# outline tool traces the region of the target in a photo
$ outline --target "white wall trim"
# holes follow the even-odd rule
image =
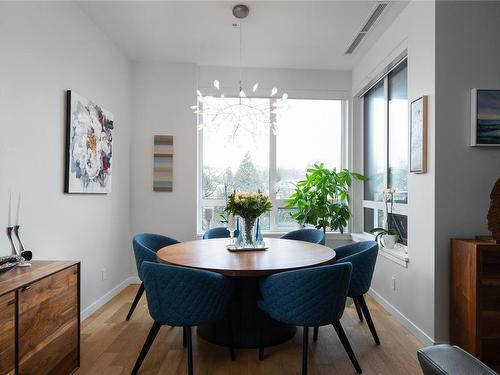
[[[421,341],[424,346],[428,346],[436,344],[433,338],[430,337],[396,308],[372,288],[370,288],[369,293],[374,299],[378,302],[392,315],[401,323],[415,336]]]
[[[401,245],[400,244],[399,248],[391,250],[390,249],[386,249],[379,245],[379,250],[378,255],[383,257],[405,268],[408,268],[408,263],[410,259],[407,253],[408,252],[403,249],[407,250],[407,246]],[[367,233],[351,233],[351,237],[354,242],[368,241],[372,241],[376,238],[374,235]]]
[[[400,322],[426,346],[436,344],[439,342],[436,342],[403,314],[372,288],[369,289],[369,294]],[[132,284],[140,284],[140,279],[136,276],[130,276],[94,302],[89,306],[81,311],[81,322],[88,318],[100,308],[103,306],[128,286]]]
[[[86,308],[80,312],[80,318],[82,322],[89,317],[104,305],[117,295],[124,289],[131,284],[138,284],[141,282],[137,276],[131,276],[126,279],[109,291]]]
[[[379,248],[379,255],[384,257],[405,268],[408,268],[409,257],[408,256],[403,249],[396,249],[392,250],[390,249],[386,249],[381,246]]]

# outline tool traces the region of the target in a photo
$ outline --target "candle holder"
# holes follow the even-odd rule
[[[11,243],[12,255],[19,256],[20,254],[19,250],[17,248],[13,239],[12,234],[14,230],[14,227],[10,226],[8,227],[7,228],[7,235],[10,242]]]
[[[18,225],[14,225],[13,228],[14,235],[16,236],[18,241],[20,245],[20,254],[24,259],[28,261],[32,259],[32,251],[26,250],[26,249],[20,237],[19,232],[20,226]]]

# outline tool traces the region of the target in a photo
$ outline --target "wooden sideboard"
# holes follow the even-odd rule
[[[80,366],[80,263],[71,261],[32,261],[32,266],[27,268],[18,267],[0,275],[0,374],[39,375],[49,374],[54,375],[64,375],[72,373]]]
[[[500,365],[500,244],[483,240],[464,240],[454,239],[451,243],[451,284],[450,319],[450,340],[452,344],[458,345],[490,366]]]

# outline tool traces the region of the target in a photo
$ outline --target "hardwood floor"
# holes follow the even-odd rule
[[[126,322],[125,317],[138,287],[134,285],[127,288],[89,318],[82,322],[81,340],[81,368],[77,371],[77,375],[98,374],[108,375],[121,374],[129,374],[152,324],[152,320],[147,312],[146,299],[142,298],[130,321]],[[402,374],[406,375],[421,374],[416,355],[417,350],[422,344],[405,328],[371,298],[366,298],[381,341],[380,347],[375,345],[366,323],[360,323],[353,305],[346,308],[342,323],[363,370],[363,374]],[[266,359],[260,363],[257,350],[236,350],[236,361],[230,361],[227,349],[205,342],[193,333],[194,360],[195,374],[239,375],[300,374],[302,355],[301,349],[302,341],[301,330],[292,340],[282,345],[266,349]],[[182,346],[182,328],[161,327],[161,329],[142,366],[140,374],[186,375],[186,353]],[[335,333],[333,327],[321,327],[318,342],[312,344],[312,331],[310,344],[309,373],[317,375],[344,374],[357,374]]]

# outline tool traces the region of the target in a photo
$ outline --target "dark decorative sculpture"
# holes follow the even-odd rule
[[[488,228],[492,234],[493,239],[500,240],[500,179],[498,179],[492,191],[490,196],[491,200],[487,218],[488,220]]]

